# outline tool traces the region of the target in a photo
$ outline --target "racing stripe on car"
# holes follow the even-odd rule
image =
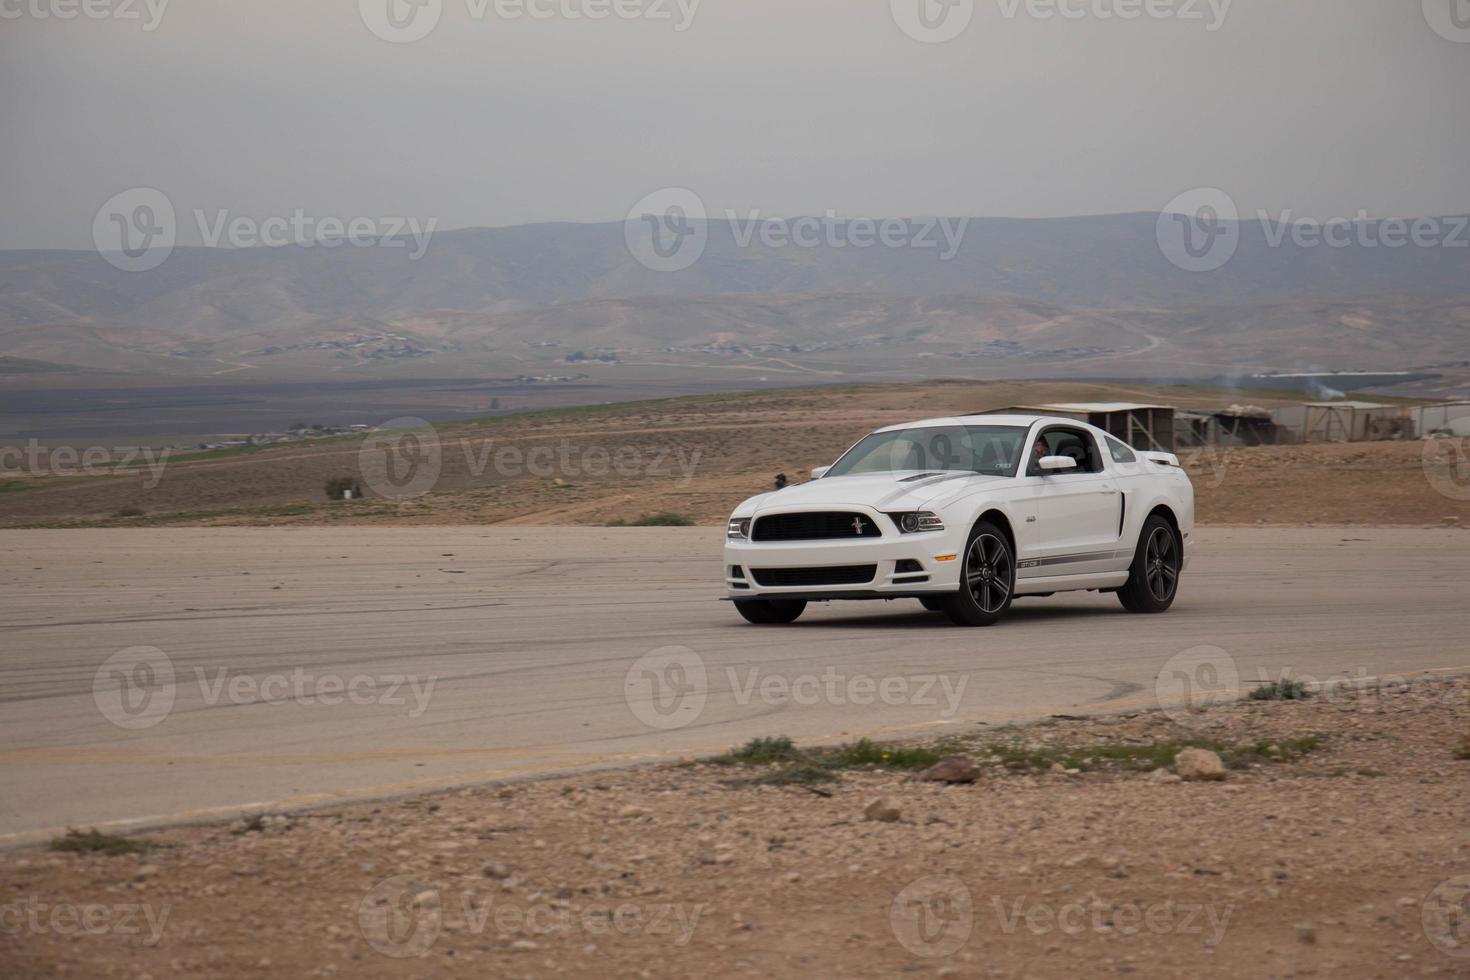
[[[1108,551],[1059,556],[1018,561],[1017,566],[1018,571],[1050,566],[1077,563],[1108,560],[1114,560],[1120,558],[1131,557],[1132,551]]]

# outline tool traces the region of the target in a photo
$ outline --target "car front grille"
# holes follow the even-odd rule
[[[882,533],[872,519],[864,514],[852,512],[806,512],[771,515],[757,518],[751,532],[751,541],[788,541],[873,538],[881,537]]]
[[[756,582],[763,587],[795,587],[851,585],[871,583],[876,574],[877,568],[875,564],[864,565],[799,568],[755,568],[750,571]]]

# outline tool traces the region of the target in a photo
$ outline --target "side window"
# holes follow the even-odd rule
[[[1069,472],[1094,473],[1102,472],[1101,456],[1094,440],[1085,430],[1055,427],[1046,430],[1038,438],[1037,445],[1043,448],[1039,455],[1068,456],[1078,461],[1077,469]],[[1034,453],[1029,472],[1040,472],[1036,464],[1039,457]]]
[[[1109,437],[1106,441],[1112,460],[1117,463],[1131,463],[1136,462],[1136,455],[1129,447],[1117,439]]]

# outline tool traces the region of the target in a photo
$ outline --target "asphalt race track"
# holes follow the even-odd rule
[[[1020,601],[1004,624],[988,630],[958,630],[912,601],[814,606],[791,627],[748,627],[720,597],[720,529],[434,528],[34,530],[0,534],[0,780],[0,843],[33,840],[72,825],[129,827],[445,787],[465,782],[714,752],[763,734],[827,740],[1094,711],[1177,704],[1186,691],[1247,690],[1263,677],[1370,678],[1470,669],[1470,536],[1458,529],[1207,529],[1175,610],[1159,618],[1126,615],[1113,597],[1085,594]]]

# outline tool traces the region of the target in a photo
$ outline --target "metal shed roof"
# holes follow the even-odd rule
[[[1101,402],[1097,403],[1056,403],[1038,406],[1018,407],[1028,411],[1086,412],[1099,413],[1124,412],[1142,410],[1172,410],[1172,406],[1115,402]]]
[[[1315,402],[1304,403],[1307,407],[1320,408],[1330,408],[1377,409],[1392,408],[1396,406],[1381,403],[1343,400],[1339,401]]]

